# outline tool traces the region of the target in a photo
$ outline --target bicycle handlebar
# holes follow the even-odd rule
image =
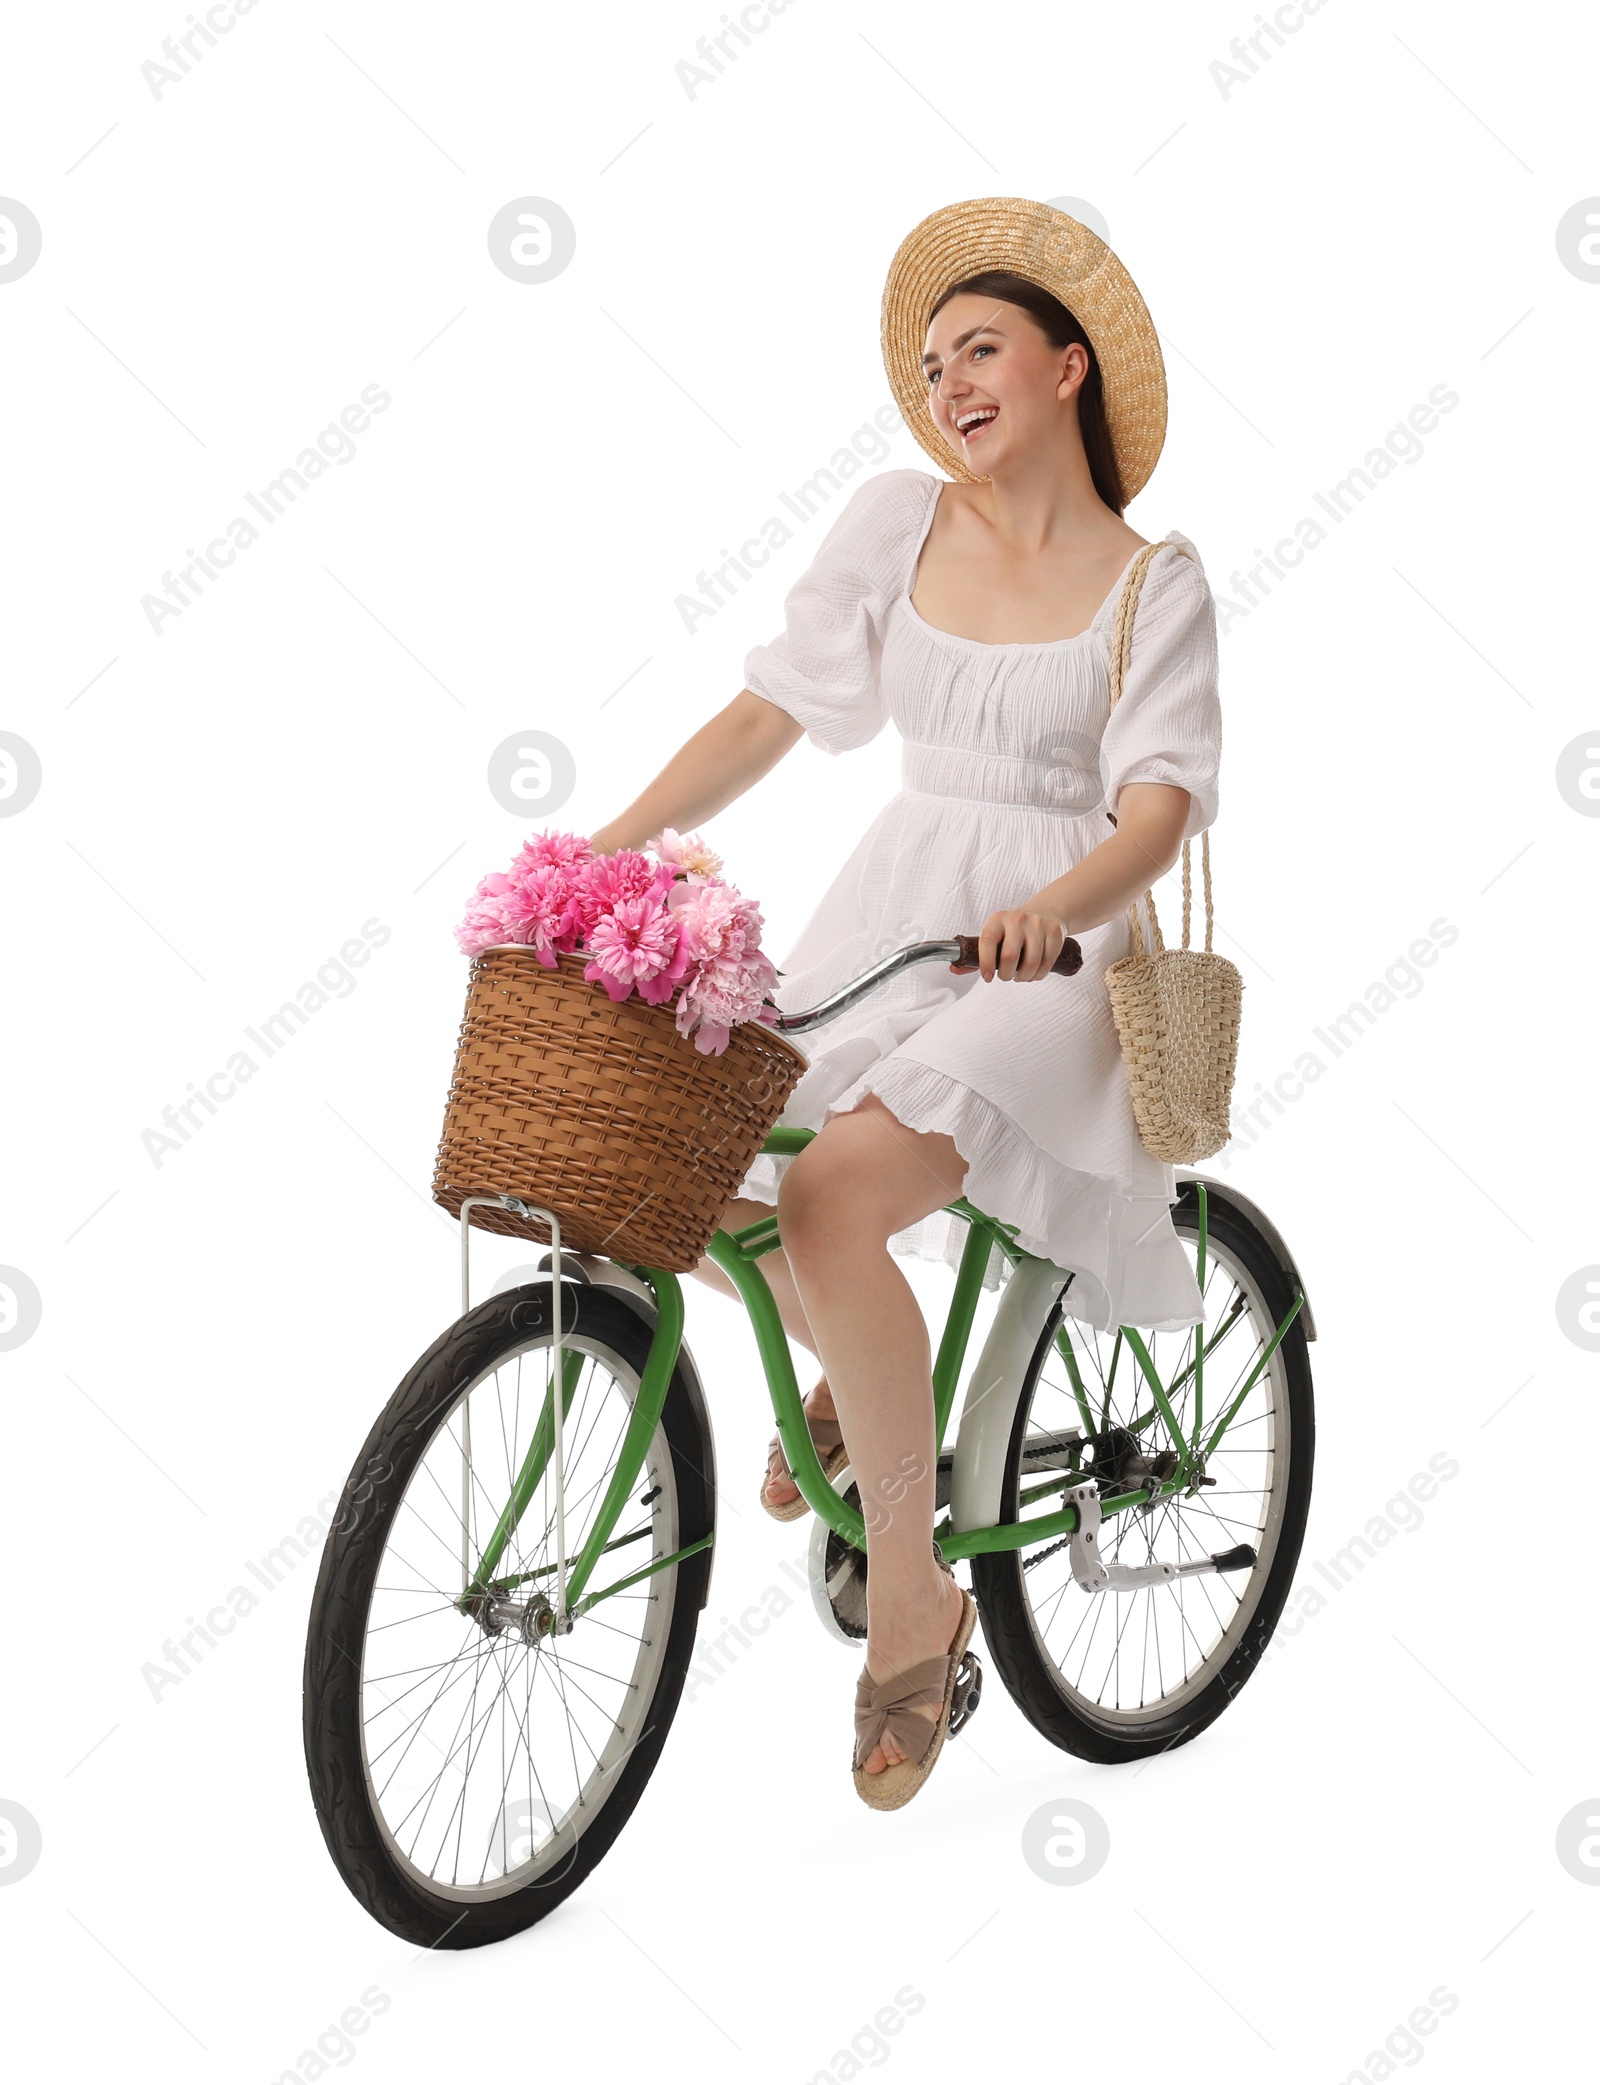
[[[950,939],[909,944],[881,960],[813,1008],[793,1014],[780,1014],[772,1025],[779,1034],[796,1034],[818,1027],[853,1007],[889,978],[917,963],[942,959],[957,971],[971,970],[979,966],[979,936],[960,935]],[[1081,969],[1084,959],[1079,941],[1067,936],[1050,973],[1069,977]]]

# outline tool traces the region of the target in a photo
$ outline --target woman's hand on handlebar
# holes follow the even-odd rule
[[[1052,914],[1028,908],[1012,908],[993,912],[978,936],[978,968],[986,982],[998,977],[1006,981],[1032,982],[1049,975],[1067,937],[1064,923]],[[974,966],[950,965],[961,974]]]

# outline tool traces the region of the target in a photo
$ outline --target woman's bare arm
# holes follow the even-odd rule
[[[589,838],[597,853],[609,853],[625,847],[638,849],[668,826],[688,832],[739,798],[774,766],[802,736],[804,727],[785,711],[746,688],[687,740],[634,802]]]
[[[1120,792],[1117,828],[1094,848],[1071,870],[1035,895],[1033,907],[1059,917],[1065,932],[1076,936],[1116,918],[1173,866],[1181,849],[1181,837],[1189,812],[1190,792],[1172,785],[1138,782],[1125,785]]]

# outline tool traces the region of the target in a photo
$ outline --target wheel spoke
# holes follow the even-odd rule
[[[549,1333],[506,1333],[507,1345],[483,1372],[428,1410],[428,1432],[406,1465],[400,1497],[373,1539],[380,1545],[367,1599],[359,1724],[369,1801],[392,1858],[441,1901],[487,1901],[523,1887],[567,1854],[569,1825],[579,1830],[621,1780],[618,1768],[651,1729],[680,1567],[604,1599],[604,1614],[582,1613],[563,1636],[545,1634],[542,1619],[554,1591],[555,1467],[549,1460],[491,1574],[500,1591],[462,1607],[460,1596],[464,1495],[469,1553],[482,1558],[487,1533],[502,1522],[542,1416],[548,1421],[555,1379]],[[589,1536],[629,1426],[638,1377],[595,1337],[585,1337],[580,1324],[563,1332],[563,1353],[582,1357],[565,1410],[565,1508],[569,1567]],[[607,1540],[631,1544],[622,1575],[680,1547],[677,1463],[659,1430],[645,1457],[650,1508],[625,1507]],[[468,1408],[474,1456],[464,1489],[462,1445]]]
[[[1082,1595],[1070,1574],[1069,1543],[1058,1538],[1013,1566],[1036,1642],[1068,1703],[1091,1723],[1129,1732],[1164,1717],[1206,1685],[1230,1658],[1257,1603],[1284,1502],[1280,1462],[1288,1436],[1287,1377],[1280,1349],[1256,1377],[1210,1459],[1217,1483],[1170,1493],[1151,1510],[1124,1508],[1104,1520],[1100,1540],[1105,1563],[1195,1565],[1244,1542],[1257,1551],[1257,1565],[1236,1575],[1192,1570],[1142,1586]],[[1069,1318],[1066,1335],[1097,1429],[1103,1495],[1146,1488],[1149,1457],[1170,1445],[1184,1450],[1194,1430],[1196,1326],[1144,1337],[1181,1438],[1170,1443],[1147,1377],[1121,1330],[1109,1335]],[[1275,1325],[1248,1265],[1213,1228],[1204,1283],[1198,1286],[1205,1343],[1205,1417],[1208,1424],[1228,1409],[1258,1367]],[[1021,1440],[1083,1426],[1061,1345],[1046,1346],[1033,1386]],[[1197,1244],[1191,1206],[1179,1233],[1193,1265]],[[1087,1475],[1087,1454],[1063,1475],[1063,1486]],[[1063,1611],[1073,1598],[1085,1601],[1076,1619]],[[1037,1476],[1023,1468],[1017,1487]]]

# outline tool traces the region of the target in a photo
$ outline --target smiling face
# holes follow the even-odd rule
[[[923,365],[929,380],[929,408],[935,426],[974,474],[992,477],[997,468],[1061,439],[1065,422],[1076,431],[1076,395],[1088,370],[1088,356],[1080,344],[1054,348],[1033,316],[1017,305],[983,295],[963,293],[950,299],[934,316],[928,328]]]

